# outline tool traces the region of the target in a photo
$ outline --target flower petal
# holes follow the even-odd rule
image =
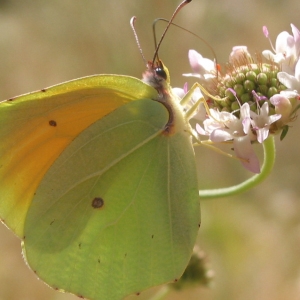
[[[220,142],[229,141],[227,140],[232,140],[233,138],[232,134],[226,129],[215,129],[210,135],[210,140],[217,143]]]
[[[260,168],[259,161],[252,147],[250,137],[248,136],[243,136],[245,137],[241,137],[234,139],[234,150],[237,156],[237,157],[242,159],[241,162],[246,169],[254,173],[260,173]]]
[[[200,124],[197,123],[196,126],[196,132],[197,130],[198,134],[203,135],[208,135],[208,133],[202,128]]]

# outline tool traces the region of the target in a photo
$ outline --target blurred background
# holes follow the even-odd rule
[[[152,59],[154,48],[152,33],[152,21],[157,17],[169,18],[180,0],[61,0],[57,1],[39,0],[0,0],[0,100],[79,77],[100,73],[123,74],[140,77],[145,68],[128,22],[133,15],[137,16],[136,27],[146,59]],[[277,161],[272,175],[258,187],[238,197],[202,201],[202,223],[197,244],[207,255],[207,261],[215,276],[210,288],[200,287],[177,293],[172,293],[165,299],[238,300],[258,299],[263,300],[300,299],[300,234],[299,135],[296,128],[300,126],[297,120],[282,143],[277,137]],[[246,45],[254,53],[270,48],[269,43],[262,33],[262,26],[267,25],[274,44],[278,33],[285,30],[291,32],[290,23],[300,28],[299,18],[300,0],[195,0],[182,10],[176,19],[176,23],[201,36],[213,47],[221,64],[226,62],[233,45]],[[0,300],[76,300],[75,296],[55,292],[39,280],[22,260],[20,242],[6,227],[0,225]],[[187,54],[189,49],[195,49],[207,57],[213,58],[211,52],[204,43],[182,30],[171,28],[161,47],[160,56],[171,72],[172,85],[182,87],[186,79],[180,74],[190,72]],[[224,187],[240,182],[249,175],[238,162],[201,147],[197,149],[200,188]],[[152,294],[152,290],[130,298],[144,300]],[[166,26],[162,22],[158,27],[158,33]]]

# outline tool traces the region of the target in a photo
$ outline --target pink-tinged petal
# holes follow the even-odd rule
[[[269,117],[269,125],[270,125],[280,119],[282,116],[281,114],[275,114],[270,116]]]
[[[300,30],[293,24],[291,24],[292,31],[294,36],[295,41],[299,39],[300,39]]]
[[[264,140],[268,137],[269,131],[269,127],[266,128],[265,126],[264,128],[260,128],[256,131],[257,133],[257,140],[259,143],[263,143]]]
[[[211,117],[216,120],[217,120],[221,123],[223,123],[223,126],[227,125],[231,122],[238,120],[233,114],[225,111],[219,112],[215,111],[217,110],[210,109]]]
[[[210,133],[217,129],[219,129],[223,127],[219,122],[216,122],[210,119],[206,119],[203,123],[205,130],[205,131]]]
[[[270,98],[270,102],[275,106],[275,112],[280,115],[281,115],[281,121],[282,123],[286,123],[289,121],[291,112],[293,108],[291,103],[289,99],[280,94],[276,94]]]
[[[234,149],[237,157],[242,158],[241,162],[246,169],[254,173],[260,173],[260,168],[259,161],[252,147],[250,137],[248,136],[243,136],[245,137],[241,137],[234,139],[233,145],[234,143]]]
[[[243,132],[246,134],[248,134],[249,131],[251,127],[250,128],[251,122],[251,118],[249,117],[247,117],[243,119],[242,122],[243,128]]]
[[[188,84],[187,81],[184,85],[183,89],[186,94],[188,91]]]
[[[296,48],[300,48],[300,32],[298,28],[292,24],[291,25],[292,31],[294,38]],[[299,56],[299,53],[298,54]]]
[[[277,77],[280,82],[288,88],[291,88],[291,83],[290,85],[291,79],[295,76],[290,75],[285,72],[278,72]]]
[[[210,73],[215,71],[215,64],[212,60],[205,58],[204,57],[201,63],[201,64],[203,75],[205,75],[205,73]]]
[[[195,50],[189,50],[189,51],[188,55],[190,64],[194,72],[200,74],[200,76],[204,76],[204,74],[210,73],[215,70],[215,64],[212,60],[205,58]]]
[[[267,59],[273,61],[275,61],[275,55],[272,51],[268,50],[263,50],[265,51],[262,51],[263,56]]]
[[[299,90],[300,92],[300,82],[293,76],[285,72],[279,72],[277,75],[278,80],[284,85],[288,88],[294,90]]]
[[[248,51],[247,46],[235,46],[232,48],[232,52],[230,54],[229,58],[229,62],[233,63],[237,61],[243,60],[248,57],[250,58],[251,56]]]
[[[200,67],[199,62],[203,59],[202,55],[200,55],[197,51],[193,50],[189,50],[188,55],[189,60],[192,70],[193,68],[194,73],[200,73]]]
[[[294,46],[295,46],[295,42],[294,38],[290,35],[289,35],[286,42],[287,43],[287,47],[286,51],[287,57],[291,56],[293,53],[292,54],[293,50]]]
[[[206,131],[202,128],[200,124],[197,123],[196,126],[196,132],[197,130],[198,134],[203,135],[208,135]]]
[[[275,49],[276,47],[276,53],[280,53],[287,54],[288,47],[289,48],[291,47],[294,42],[294,40],[292,36],[286,31],[283,31],[278,35],[276,40],[276,44]]]
[[[291,105],[289,100],[285,97],[280,94],[275,94],[270,98],[270,102],[276,107],[279,109],[283,109],[283,111],[287,108],[291,108]],[[282,113],[282,111],[279,112]]]
[[[283,90],[285,91],[281,91],[280,94],[283,97],[287,98],[291,100],[292,99],[296,99],[296,97],[299,101],[298,96],[299,98],[299,92],[295,90],[294,91],[288,90]]]
[[[240,117],[242,121],[243,131],[247,135],[251,128],[250,126],[251,124],[250,111],[250,105],[248,103],[244,103],[241,108],[241,112]]]
[[[260,110],[260,116],[265,118],[268,117],[269,111],[269,106],[267,102],[265,102],[262,106]]]
[[[217,143],[226,141],[230,140],[234,139],[233,138],[230,132],[229,132],[225,129],[215,129],[210,135],[210,140]]]
[[[271,61],[273,61],[277,63],[281,63],[285,60],[286,56],[282,53],[278,53],[274,54],[269,50],[264,50],[262,53],[265,58]]]
[[[249,103],[245,102],[247,103],[244,103],[241,107],[241,117],[242,119],[250,117],[250,107]]]

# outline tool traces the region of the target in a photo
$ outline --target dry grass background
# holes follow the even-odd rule
[[[83,0],[36,1],[0,0],[0,100],[75,78],[98,73],[110,73],[125,74],[139,77],[144,68],[129,25],[129,20],[133,15],[137,15],[137,28],[145,56],[151,60],[153,52],[151,25],[154,18],[161,17],[169,18],[178,2],[177,0]],[[273,174],[257,188],[238,197],[202,201],[202,226],[199,233],[198,244],[207,253],[210,264],[215,273],[215,279],[211,288],[201,288],[189,290],[183,293],[173,293],[166,299],[237,300],[287,300],[300,299],[300,258],[299,135],[297,131],[300,121],[296,121],[285,140],[277,143],[277,161]],[[299,27],[299,0],[195,0],[178,15],[176,22],[201,36],[213,46],[221,63],[226,61],[232,45],[248,45],[251,51],[260,51],[270,47],[262,33],[262,26],[267,25],[274,41],[279,31],[290,30],[290,22]],[[22,260],[19,240],[5,226],[0,226],[0,300],[64,300],[78,299],[74,296],[55,292],[39,281]],[[162,46],[160,55],[171,72],[173,86],[182,86],[185,80],[180,74],[190,71],[187,56],[188,49],[194,48],[206,56],[212,55],[204,44],[185,32],[172,28]],[[246,171],[236,162],[202,148],[197,150],[200,184],[202,188],[225,186],[241,181]],[[152,291],[148,291],[133,299],[147,300]]]

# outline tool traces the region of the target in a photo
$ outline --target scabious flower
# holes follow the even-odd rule
[[[189,58],[193,73],[183,75],[198,77],[201,87],[209,108],[202,123],[196,125],[196,131],[201,136],[206,136],[213,144],[232,141],[235,154],[249,171],[256,173],[260,172],[259,162],[252,147],[252,143],[263,143],[270,134],[278,134],[287,128],[289,123],[294,120],[299,99],[300,89],[300,31],[292,24],[293,36],[284,31],[277,36],[276,46],[273,52],[268,50],[263,51],[263,56],[269,60],[265,63],[261,59],[254,59],[245,46],[234,46],[229,56],[229,61],[225,68],[225,72],[220,72],[214,61],[203,57],[194,50],[189,50]],[[263,32],[268,36],[267,28],[263,27]]]

